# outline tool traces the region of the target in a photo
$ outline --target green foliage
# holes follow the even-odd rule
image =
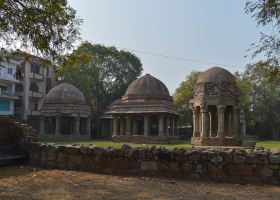
[[[248,112],[252,119],[254,123],[263,124],[262,127],[268,126],[273,134],[274,139],[279,139],[280,129],[280,77],[276,76],[272,80],[270,75],[271,73],[269,67],[264,64],[267,62],[259,62],[255,64],[248,65],[242,77],[243,89],[247,94],[242,96],[246,105],[248,101],[250,105]]]
[[[192,113],[190,108],[189,107],[189,100],[193,98],[194,94],[194,87],[197,79],[200,72],[194,71],[193,71],[188,75],[187,75],[184,81],[180,83],[179,87],[176,90],[174,96],[174,102],[175,106],[179,109],[180,114],[184,115],[181,117],[180,118],[178,122],[181,125],[188,126],[192,125]]]
[[[271,31],[272,30],[270,34],[265,33],[261,33],[261,37],[259,43],[260,44],[252,44],[253,58],[259,54],[264,54],[267,58],[266,62],[266,66],[269,67],[270,77],[275,79],[275,75],[280,76],[280,58],[279,54],[280,48],[280,8],[280,0],[255,0],[253,1],[247,1],[245,9],[246,13],[251,15],[257,22],[259,26],[269,27]]]
[[[140,76],[143,69],[140,59],[133,54],[129,52],[118,50],[114,47],[107,47],[100,45],[94,45],[85,41],[73,52],[57,70],[57,72],[60,77],[61,81],[69,82],[80,88],[84,92],[87,102],[92,106],[94,114],[97,118],[101,112],[103,112],[110,103],[120,97],[124,94],[129,84],[139,76]]]
[[[49,59],[55,60],[61,58],[62,54],[72,48],[72,44],[79,38],[79,26],[82,20],[76,17],[76,11],[68,5],[67,0],[0,0],[0,43],[11,48],[18,47],[17,44],[20,43],[20,48],[35,52],[40,56]]]

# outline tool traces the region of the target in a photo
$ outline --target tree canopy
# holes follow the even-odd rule
[[[71,49],[73,44],[79,37],[79,26],[82,21],[76,15],[76,11],[68,5],[67,0],[0,0],[0,41],[2,45],[11,48],[18,48],[18,43],[21,49],[34,52],[43,57],[51,60],[61,58],[62,54]]]
[[[102,45],[94,45],[88,42],[84,42],[74,51],[58,69],[58,73],[60,77],[61,81],[69,82],[80,88],[84,92],[87,102],[92,105],[94,113],[98,115],[105,110],[110,103],[120,97],[124,94],[129,84],[139,76],[140,76],[143,69],[140,59],[130,52],[119,50],[114,47],[106,47]]]
[[[259,54],[265,55],[267,59],[264,63],[270,70],[270,76],[275,77],[276,75],[280,76],[280,58],[279,54],[280,50],[280,0],[255,0],[253,1],[247,1],[245,9],[246,13],[250,14],[252,18],[254,18],[259,26],[269,27],[269,30],[273,30],[269,33],[261,33],[261,37],[259,43],[253,45],[253,57]]]
[[[190,108],[189,107],[189,100],[193,98],[194,94],[194,87],[197,79],[200,72],[194,71],[193,71],[188,75],[187,75],[184,81],[180,83],[179,87],[176,90],[174,96],[174,102],[175,106],[179,109],[180,114],[184,115],[179,119],[179,124],[184,126],[188,126],[192,125],[192,112]]]

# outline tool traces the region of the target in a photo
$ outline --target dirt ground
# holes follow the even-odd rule
[[[10,167],[0,168],[0,200],[31,200],[38,199],[43,200],[50,199],[57,200],[96,199],[104,199],[108,200],[119,199],[123,200],[126,199],[186,199],[198,200],[205,199],[209,200],[216,199],[222,200],[223,199],[243,199],[250,200],[263,199],[271,199],[280,200],[280,186],[268,186],[248,185],[230,184],[211,182],[195,181],[191,180],[173,179],[161,178],[120,176],[96,174],[92,173],[57,170],[51,170],[35,169],[24,166],[22,167]]]

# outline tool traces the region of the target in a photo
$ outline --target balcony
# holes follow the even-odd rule
[[[31,72],[29,75],[30,80],[31,79],[34,79],[43,81],[44,79],[44,75],[43,74],[39,74]]]
[[[29,96],[35,98],[43,98],[43,93],[41,92],[29,91]]]
[[[1,87],[0,90],[0,98],[10,99],[14,99],[14,100],[18,99],[18,95],[17,97],[16,94],[12,92],[5,90],[1,90]]]
[[[40,116],[41,112],[40,114],[40,111],[33,110],[29,110],[28,113],[29,116]]]

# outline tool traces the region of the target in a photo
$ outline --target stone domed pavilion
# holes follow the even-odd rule
[[[242,141],[240,131],[240,93],[236,83],[235,77],[227,70],[219,67],[213,67],[201,73],[198,78],[194,90],[195,90],[194,99],[190,100],[190,104],[193,114],[193,131],[192,144],[206,146],[238,146],[242,145]]]
[[[122,141],[140,143],[168,143],[178,141],[177,122],[178,112],[173,103],[173,98],[171,97],[167,88],[161,81],[147,73],[146,75],[135,80],[130,84],[122,98],[115,101],[110,105],[104,115],[109,115],[113,117],[112,128],[112,137],[113,141]]]
[[[61,83],[55,87],[50,90],[46,97],[44,101],[41,109],[40,132],[40,136],[44,138],[67,139],[90,139],[90,107],[86,105],[85,99],[83,93],[79,89],[72,85],[68,83]]]

